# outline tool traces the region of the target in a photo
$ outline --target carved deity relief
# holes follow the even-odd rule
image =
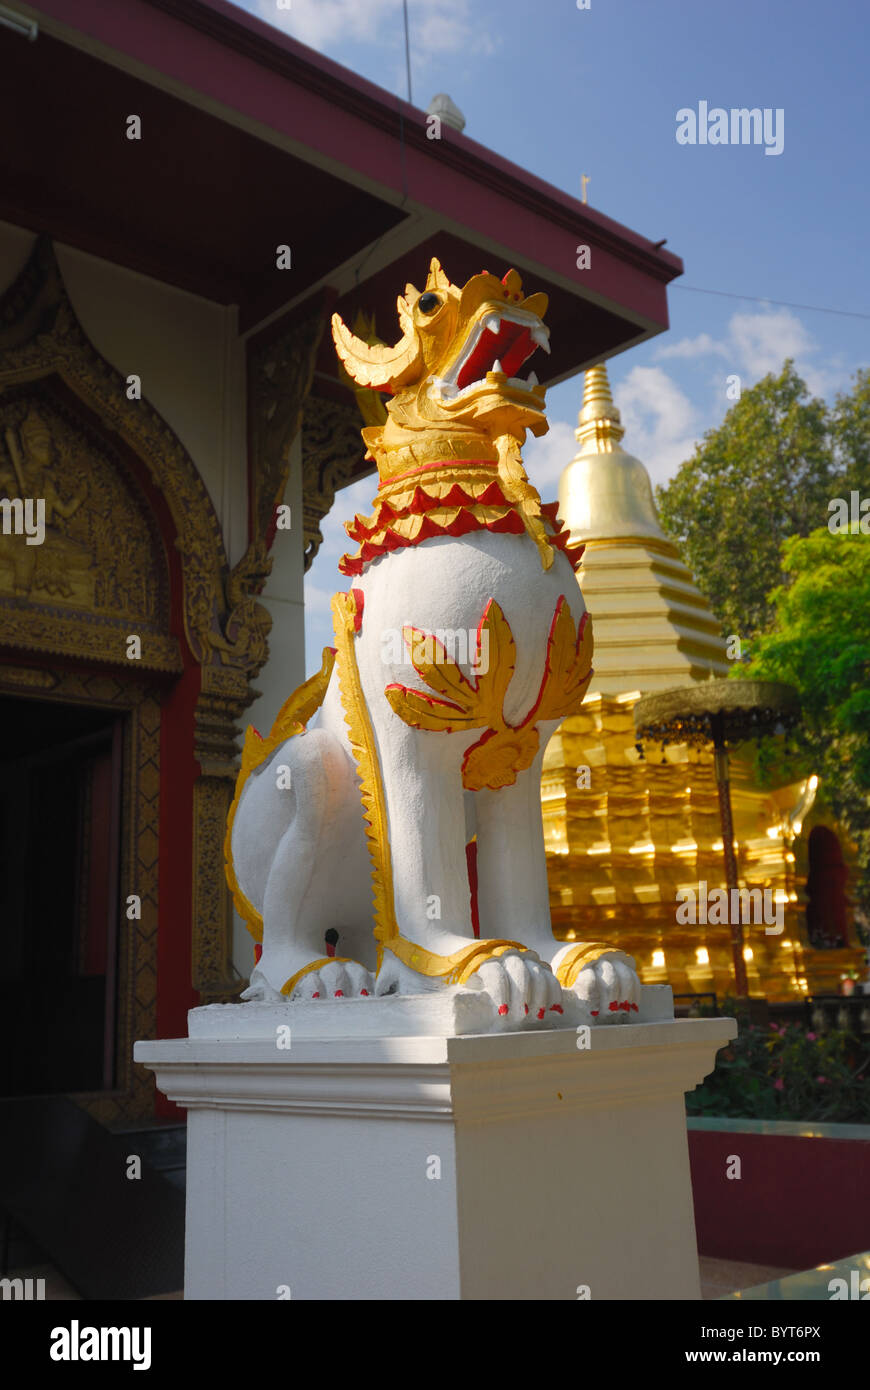
[[[27,599],[32,603],[138,619],[148,625],[162,625],[166,607],[165,580],[152,562],[156,542],[146,516],[104,444],[88,438],[49,399],[34,399],[35,392],[13,400],[0,411],[0,498],[40,499],[44,533],[27,544],[27,537],[6,526],[0,536],[0,595]]]

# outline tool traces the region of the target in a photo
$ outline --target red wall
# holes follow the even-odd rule
[[[870,1141],[702,1130],[690,1130],[688,1136],[699,1252],[703,1255],[801,1270],[870,1249]],[[742,1177],[730,1179],[726,1176],[730,1154],[740,1156]]]

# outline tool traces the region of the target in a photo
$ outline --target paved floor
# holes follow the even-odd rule
[[[735,1292],[769,1282],[793,1273],[792,1269],[729,1261],[701,1256],[699,1261],[700,1267],[702,1298],[706,1300],[714,1300]]]

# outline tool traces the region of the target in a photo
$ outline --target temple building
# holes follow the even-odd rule
[[[562,473],[558,508],[573,540],[586,545],[577,576],[594,625],[594,675],[581,714],[567,718],[549,743],[544,764],[542,799],[553,921],[559,936],[615,941],[633,956],[646,983],[670,981],[676,995],[714,993],[720,999],[735,992],[729,925],[677,923],[678,890],[722,887],[724,880],[720,818],[712,748],[637,746],[632,708],[642,694],[728,675],[730,661],[719,623],[660,523],[646,466],[622,448],[623,429],[603,364],[587,370],[576,435],[579,451]],[[842,976],[863,966],[863,950],[857,946],[847,893],[849,848],[815,803],[816,778],[767,790],[755,784],[751,758],[737,749],[731,756],[731,788],[740,887],[768,889],[773,907],[782,907],[783,931],[773,935],[762,924],[747,926],[744,951],[750,993],[777,1001],[839,991]]]
[[[303,576],[321,541],[320,523],[344,486],[367,474],[360,403],[339,369],[328,326],[333,312],[389,332],[404,285],[424,281],[433,256],[460,286],[483,269],[519,271],[527,290],[548,294],[552,352],[541,369],[548,385],[668,328],[667,285],[683,268],[675,255],[476,143],[444,114],[438,140],[426,114],[223,0],[24,0],[3,7],[0,117],[7,132],[0,206],[0,700],[7,735],[0,789],[2,983],[0,1097],[67,1096],[104,1126],[117,1128],[176,1113],[132,1056],[133,1039],[184,1036],[189,1007],[237,997],[252,966],[252,941],[235,915],[224,874],[223,843],[244,725],[265,729],[320,655],[304,653]],[[591,267],[578,269],[577,245],[590,247]]]

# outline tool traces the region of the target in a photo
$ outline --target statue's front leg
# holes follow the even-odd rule
[[[562,1013],[562,989],[547,964],[554,945],[550,921],[546,867],[541,826],[539,757],[528,771],[518,773],[516,785],[493,790],[483,789],[474,793],[477,846],[477,895],[481,937],[510,936],[524,941],[542,962],[527,1006],[539,1021],[549,1012]]]
[[[520,1025],[550,998],[545,981],[553,978],[520,938],[508,938],[502,931],[496,940],[474,938],[465,852],[465,817],[460,765],[468,738],[433,740],[395,720],[387,729],[380,720],[381,747],[389,755],[383,757],[381,774],[388,824],[389,924],[379,923],[381,957],[376,992],[424,993],[455,984],[486,990],[503,1020]]]
[[[494,791],[484,789],[475,793],[477,837],[478,905],[482,935],[519,934],[544,962],[548,962],[555,976],[556,1001],[564,987],[584,1002],[597,1021],[627,1020],[638,1013],[641,987],[634,960],[619,949],[600,942],[557,942],[552,933],[540,794],[543,751],[550,730],[542,728],[541,749],[529,770],[519,773],[515,785]]]

